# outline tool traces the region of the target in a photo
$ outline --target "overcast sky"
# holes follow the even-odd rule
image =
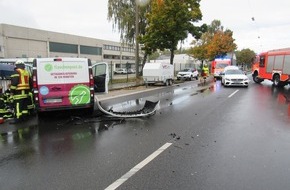
[[[201,0],[201,8],[203,16],[202,23],[210,24],[214,20],[220,20],[224,28],[231,29],[234,33],[234,38],[239,50],[245,48],[249,48],[253,50],[257,53],[264,51],[281,48],[290,47],[290,0],[284,0],[266,1],[264,0]],[[65,33],[102,39],[115,41],[119,41],[119,33],[113,30],[112,25],[107,19],[107,0],[38,0],[0,0],[0,11],[1,9],[0,23],[4,23],[9,24],[51,31]],[[188,47],[192,39],[189,37],[183,44],[184,47]]]

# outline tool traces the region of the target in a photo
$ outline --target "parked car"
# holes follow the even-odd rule
[[[245,73],[241,70],[237,69],[228,69],[221,74],[222,79],[221,80],[221,84],[225,86],[239,86],[248,87],[249,83],[249,79]]]
[[[127,74],[127,69],[121,68],[119,70],[118,68],[115,72],[114,70],[114,74]]]
[[[135,70],[133,69],[128,69],[128,73],[131,74],[135,73]]]
[[[187,69],[183,69],[183,70],[178,72],[177,76],[177,80],[182,80],[180,79],[187,80],[192,80],[194,77],[197,81],[198,80],[198,76],[199,74],[197,70],[192,68],[185,68]]]

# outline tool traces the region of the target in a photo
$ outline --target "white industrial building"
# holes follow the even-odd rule
[[[135,68],[135,48],[131,45],[124,45],[119,42],[115,42],[106,40],[61,33],[36,29],[24,27],[5,24],[0,24],[0,59],[15,58],[31,58],[54,57],[83,57],[91,59],[94,62],[101,62],[103,61],[108,63],[113,71],[117,68],[125,68],[127,62],[130,68]],[[143,57],[140,54],[140,59]]]

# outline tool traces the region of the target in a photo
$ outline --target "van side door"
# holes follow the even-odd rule
[[[100,93],[108,93],[109,74],[108,64],[105,62],[100,62],[92,65],[92,71],[94,83],[94,91]]]

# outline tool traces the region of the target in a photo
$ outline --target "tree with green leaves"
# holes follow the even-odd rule
[[[211,36],[208,32],[204,32],[206,33],[203,33],[200,39],[201,40],[195,40],[190,44],[194,45],[194,48],[190,48],[189,53],[195,57],[195,58],[199,60],[203,63],[204,61],[208,59],[207,54],[207,50],[206,48],[209,42],[210,42]]]
[[[135,35],[135,12],[136,0],[108,0],[108,20],[112,22],[113,26],[113,29],[117,29],[120,34],[120,38],[122,42],[130,43],[134,43]],[[146,21],[145,15],[148,10],[151,7],[147,6],[141,6],[139,10],[139,30],[140,34],[144,34],[145,33]]]
[[[113,29],[117,29],[120,34],[120,39],[122,43],[131,44],[137,43],[135,42],[136,36],[136,25],[135,21],[136,17],[136,11],[135,6],[136,8],[136,2],[139,2],[138,7],[139,7],[138,16],[139,24],[138,22],[139,30],[139,35],[144,35],[145,33],[145,29],[147,26],[147,22],[146,13],[151,10],[150,9],[150,4],[145,4],[150,1],[148,0],[108,0],[108,20],[113,22]],[[145,52],[143,59],[143,66],[145,62],[148,54]],[[146,3],[142,3],[142,2],[146,2]]]
[[[198,38],[201,36],[203,27],[197,27],[192,24],[202,19],[202,14],[200,8],[200,0],[151,0],[151,12],[148,12],[147,16],[148,26],[145,35],[141,36],[140,40],[142,44],[143,43],[145,51],[150,54],[158,49],[162,51],[166,49],[169,49],[171,53],[170,58],[170,63],[173,64],[174,52],[177,48],[178,42],[183,40],[187,38],[189,33],[192,34],[193,37]]]
[[[237,65],[247,66],[249,69],[252,65],[252,64],[256,57],[256,53],[252,50],[251,51],[248,47],[247,49],[243,49],[240,51],[236,51]]]

